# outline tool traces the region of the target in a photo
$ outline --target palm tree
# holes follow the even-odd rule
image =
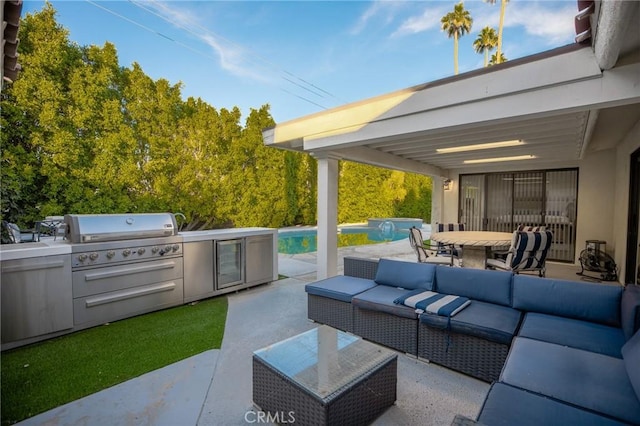
[[[498,38],[495,30],[488,26],[482,29],[478,35],[477,39],[474,41],[473,46],[477,54],[478,53],[484,53],[484,67],[488,67],[489,57],[489,52],[494,49],[497,45]]]
[[[454,6],[454,11],[447,14],[441,18],[441,27],[443,31],[446,31],[449,38],[454,37],[454,73],[458,75],[458,39],[463,35],[470,32],[473,20],[470,15],[469,11],[465,10],[462,1],[460,3]]]
[[[503,31],[504,19],[506,4],[509,0],[500,0],[501,2],[500,17],[499,22],[498,35],[497,52],[496,58],[502,58],[502,39]],[[484,0],[492,4],[495,4],[496,0]]]
[[[499,57],[497,52],[491,56],[489,63],[489,65],[495,65],[501,63],[503,63],[507,61],[507,58],[501,52]],[[498,59],[498,57],[499,58],[499,62]]]

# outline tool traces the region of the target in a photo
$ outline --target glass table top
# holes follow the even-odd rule
[[[268,346],[254,352],[255,356],[310,392],[324,399],[345,386],[367,374],[377,367],[387,362],[397,356],[394,352],[338,330],[324,325],[301,334]]]

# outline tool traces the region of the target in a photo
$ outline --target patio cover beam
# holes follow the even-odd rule
[[[342,159],[376,166],[385,168],[431,176],[449,177],[449,172],[438,167],[407,159],[366,147],[352,147],[342,149],[338,151]]]
[[[309,151],[316,149],[330,149],[330,144],[325,142],[338,135],[359,133],[366,133],[367,126],[377,122],[388,121],[426,111],[445,109],[461,105],[472,104],[490,99],[503,97],[510,94],[531,91],[542,87],[557,86],[568,82],[601,76],[601,71],[590,48],[577,45],[570,45],[532,56],[515,60],[489,68],[485,68],[394,92],[282,123],[264,132],[265,144],[285,148]]]
[[[374,121],[363,127],[357,132],[341,134],[304,142],[304,151],[314,151],[322,149],[335,149],[379,141],[403,135],[420,134],[426,137],[449,131],[472,129],[476,126],[491,123],[498,125],[516,120],[547,117],[567,113],[631,104],[640,102],[640,64],[629,64],[606,71],[600,76],[544,87],[534,90],[519,92],[498,97],[416,112],[386,120]]]

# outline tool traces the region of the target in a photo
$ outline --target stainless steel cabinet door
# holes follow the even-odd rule
[[[273,235],[256,236],[246,237],[245,246],[246,257],[245,274],[245,280],[247,284],[272,282],[273,278],[274,251],[273,244]]]
[[[209,240],[205,241],[184,243],[183,259],[184,265],[184,301],[189,302],[211,296],[214,291],[214,258],[213,241]]]
[[[71,269],[71,255],[58,255],[16,260],[3,261],[1,267],[2,274],[1,285],[1,320],[2,344],[67,329],[73,328],[73,303]]]

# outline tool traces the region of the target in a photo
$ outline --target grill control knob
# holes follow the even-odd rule
[[[137,252],[139,255],[143,255],[146,251],[146,249],[144,248],[139,248],[137,251]]]
[[[87,258],[88,256],[87,255],[83,253],[78,256],[78,259],[80,262],[84,262]]]
[[[151,250],[153,254],[157,253],[159,251],[159,247],[155,246],[153,246]]]
[[[95,260],[99,257],[98,253],[94,252],[89,255],[90,260]]]
[[[175,252],[177,252],[180,248],[181,247],[177,244],[175,244],[172,246],[172,250]]]
[[[107,258],[111,259],[112,258],[115,256],[115,251],[111,250],[109,250],[106,254]]]
[[[124,249],[122,253],[123,255],[123,256],[127,257],[131,254],[131,250],[129,249]]]
[[[172,248],[172,246],[170,245],[166,245],[164,249],[165,253],[171,252]]]

